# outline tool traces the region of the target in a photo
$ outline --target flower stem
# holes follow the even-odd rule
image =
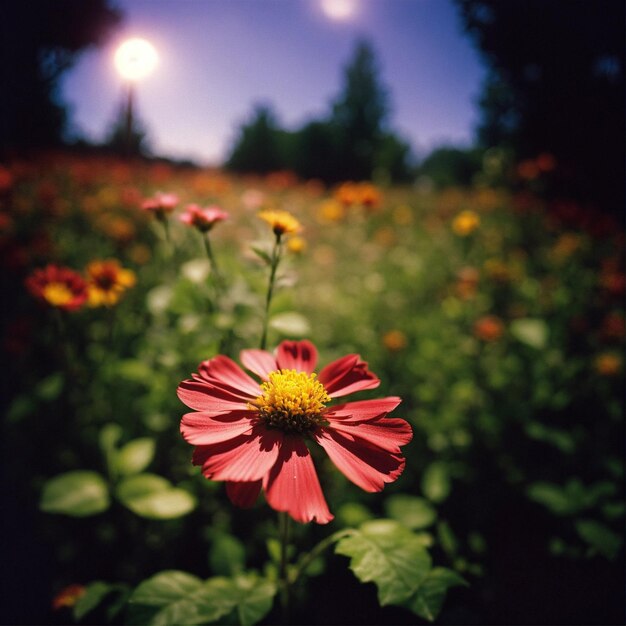
[[[212,276],[213,276],[216,294],[217,296],[221,292],[222,286],[222,282],[221,275],[218,268],[216,260],[214,256],[209,237],[208,231],[203,237],[204,245],[207,256],[210,264]]]
[[[289,515],[283,512],[279,512],[280,557],[279,572],[279,581],[280,599],[282,611],[283,624],[289,624],[290,586],[290,581],[287,570],[288,562],[289,529],[290,521]]]
[[[276,237],[272,253],[270,264],[270,275],[266,297],[264,317],[263,330],[260,346],[263,351],[266,348],[269,317],[269,312],[274,289],[275,285],[276,271],[279,264],[282,250],[281,241],[281,233],[276,233]]]
[[[353,532],[352,529],[344,529],[338,531],[319,542],[311,551],[306,554],[299,560],[298,564],[294,569],[290,578],[290,584],[295,584],[300,577],[317,557],[321,555],[327,548],[344,537],[349,535]]]

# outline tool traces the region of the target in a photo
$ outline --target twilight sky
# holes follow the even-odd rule
[[[456,9],[450,0],[116,0],[124,15],[123,25],[105,47],[85,52],[63,81],[60,95],[69,104],[74,127],[92,140],[102,140],[118,112],[124,89],[113,63],[114,52],[121,42],[131,36],[148,39],[158,51],[159,62],[154,72],[137,84],[137,108],[155,153],[180,158],[191,158],[205,164],[217,164],[228,154],[242,122],[248,119],[255,103],[271,104],[282,127],[294,129],[311,119],[327,115],[330,103],[341,90],[343,69],[352,56],[356,40],[363,36],[372,43],[379,63],[381,80],[390,92],[392,128],[408,140],[419,156],[442,143],[469,144],[478,115],[476,103],[485,68],[462,29]],[[352,6],[353,12],[341,20],[328,14]]]

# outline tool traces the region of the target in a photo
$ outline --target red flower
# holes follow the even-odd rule
[[[215,206],[211,206],[203,208],[195,204],[190,204],[185,207],[185,212],[179,216],[179,221],[189,226],[198,228],[202,232],[208,232],[217,222],[222,221],[228,218],[228,213]]]
[[[244,366],[262,379],[261,384],[245,373],[233,360],[221,355],[200,364],[198,373],[180,384],[177,395],[188,406],[196,411],[182,416],[181,431],[186,441],[196,446],[192,463],[202,466],[202,472],[208,479],[226,481],[226,492],[235,505],[246,507],[253,505],[262,487],[269,505],[276,510],[288,512],[296,521],[326,523],[333,519],[323,495],[306,440],[319,444],[342,473],[356,485],[369,492],[376,492],[399,477],[406,464],[399,447],[412,439],[411,427],[405,420],[385,417],[402,401],[397,396],[325,406],[331,400],[357,391],[376,388],[381,383],[357,354],[350,354],[329,364],[316,377],[317,349],[308,341],[284,341],[277,347],[276,356],[262,350],[242,350],[241,359]]]
[[[25,284],[29,292],[39,300],[45,303],[49,306],[69,311],[79,310],[88,298],[87,284],[80,274],[68,268],[50,264],[44,268],[36,270],[26,279]]]
[[[159,220],[164,220],[168,214],[173,212],[179,201],[178,197],[174,194],[168,193],[157,192],[153,197],[146,199],[142,202],[141,207],[143,210],[154,214]]]

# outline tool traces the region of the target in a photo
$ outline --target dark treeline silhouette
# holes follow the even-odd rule
[[[311,121],[296,131],[287,131],[280,128],[276,116],[269,105],[257,105],[251,117],[240,129],[238,138],[226,163],[227,168],[239,172],[267,172],[280,169],[290,169],[304,178],[318,178],[327,182],[351,179],[370,179],[375,176],[397,181],[407,180],[411,175],[411,153],[409,145],[389,129],[389,95],[380,80],[374,51],[368,42],[362,40],[356,43],[354,55],[344,72],[342,89],[324,119]]]
[[[518,160],[548,152],[555,157],[557,166],[551,181],[551,194],[576,199],[615,213],[624,212],[624,47],[625,3],[621,0],[513,0],[456,0],[466,29],[483,54],[489,69],[481,97],[482,121],[478,131],[478,140],[484,147],[497,146],[513,149]]]
[[[0,156],[14,150],[61,145],[67,114],[57,94],[60,76],[73,65],[80,51],[91,45],[102,43],[120,21],[120,14],[110,6],[108,0],[37,0],[0,2],[0,86],[2,90],[0,101]]]

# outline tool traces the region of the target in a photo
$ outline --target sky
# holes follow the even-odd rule
[[[366,38],[373,46],[380,71],[380,79],[390,94],[390,128],[410,142],[418,158],[439,145],[470,145],[478,118],[477,100],[485,71],[478,54],[462,30],[461,20],[451,0],[119,0],[110,3],[119,8],[124,16],[121,26],[104,46],[87,50],[63,79],[60,96],[69,105],[73,132],[101,142],[118,114],[126,88],[113,63],[116,48],[128,37],[140,37],[152,42],[160,58],[154,71],[136,84],[136,108],[154,153],[174,158],[188,158],[206,165],[217,165],[227,157],[238,135],[238,129],[249,119],[256,103],[271,105],[281,127],[294,130],[310,120],[325,118],[342,87],[344,69],[351,59],[358,38]],[[353,10],[341,19],[331,16],[345,5]]]

